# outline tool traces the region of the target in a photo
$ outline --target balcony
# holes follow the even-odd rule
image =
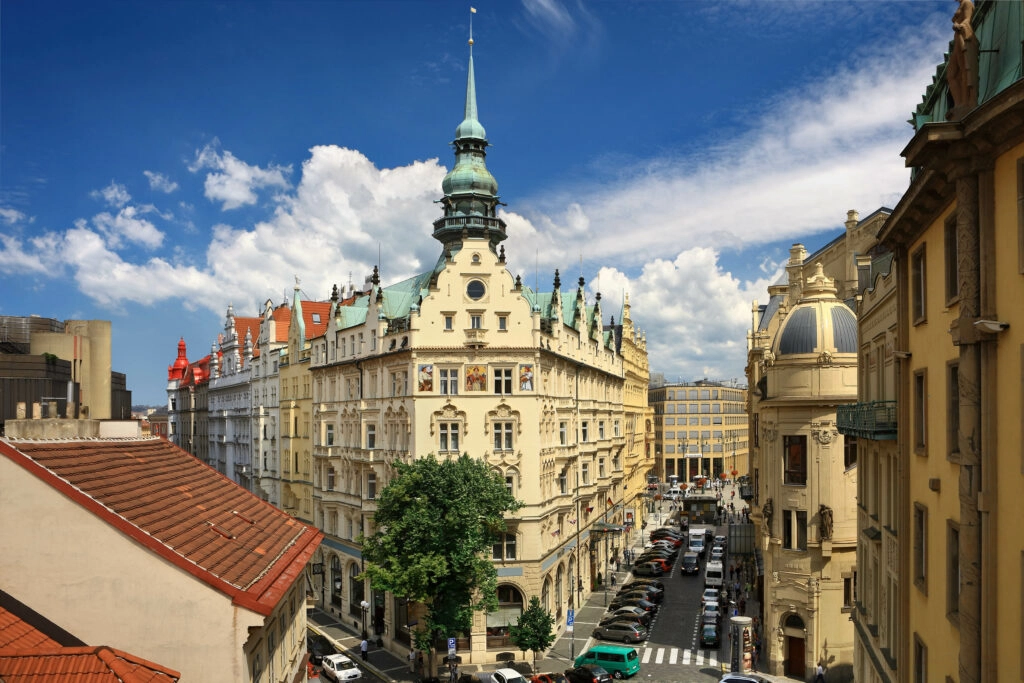
[[[838,406],[837,411],[836,425],[839,432],[845,435],[874,440],[895,440],[897,435],[897,401],[872,401]]]

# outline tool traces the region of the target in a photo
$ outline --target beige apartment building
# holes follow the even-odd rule
[[[722,383],[703,380],[690,383],[675,383],[651,387],[647,396],[654,415],[656,472],[663,481],[674,475],[682,482],[687,482],[699,475],[717,480],[724,474],[731,479],[748,473],[748,422],[746,412],[747,393],[745,388]]]
[[[857,681],[1018,681],[1024,679],[1024,409],[1024,82],[1021,78],[1024,2],[980,2],[968,16],[971,29],[954,36],[950,51],[914,114],[915,135],[902,153],[913,172],[912,181],[878,238],[894,255],[893,282],[874,279],[881,291],[893,287],[895,303],[870,301],[873,306],[894,310],[894,323],[873,322],[875,339],[884,327],[892,342],[865,348],[886,371],[876,373],[883,388],[891,378],[894,388],[861,393],[861,400],[897,400],[896,463],[886,462],[890,447],[879,448],[879,459],[864,490],[868,526],[861,530],[861,561],[856,613]],[[843,431],[856,429],[856,412]],[[898,482],[894,490],[886,487],[886,477]]]
[[[433,235],[440,243],[440,256],[428,271],[402,282],[383,287],[376,268],[366,291],[344,300],[335,292],[324,335],[313,339],[310,362],[313,403],[313,478],[318,494],[315,523],[325,532],[323,598],[327,610],[365,627],[396,651],[410,645],[409,625],[423,607],[375,590],[357,578],[363,568],[358,536],[373,533],[376,496],[393,475],[393,463],[433,454],[444,457],[467,453],[488,463],[523,504],[491,551],[498,577],[499,611],[476,615],[471,632],[458,634],[458,651],[465,663],[488,663],[512,648],[508,628],[535,595],[563,630],[567,611],[590,593],[640,522],[643,481],[653,465],[650,437],[653,431],[645,397],[649,374],[645,338],[635,330],[628,301],[606,318],[599,293],[588,294],[583,277],[565,290],[556,270],[550,292],[534,291],[510,270],[504,246],[505,224],[497,214],[497,184],[484,163],[487,138],[476,114],[476,91],[470,58],[465,117],[455,133],[456,165],[442,182],[444,215],[435,221]]]

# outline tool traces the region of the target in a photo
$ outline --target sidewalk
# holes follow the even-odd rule
[[[419,676],[409,671],[408,660],[383,648],[378,648],[371,639],[367,661],[362,661],[359,649],[360,638],[357,630],[318,608],[307,610],[307,618],[309,626],[332,640],[341,650],[361,667],[366,673],[383,681],[389,681],[415,683],[421,680]],[[308,681],[317,681],[322,679],[313,678]]]

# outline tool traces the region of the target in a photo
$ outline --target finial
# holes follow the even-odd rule
[[[472,52],[472,48],[474,41],[472,35],[472,22],[473,16],[476,12],[476,9],[474,7],[470,7],[470,11],[471,15],[470,17],[469,34],[469,39],[468,43],[470,47],[470,51]]]

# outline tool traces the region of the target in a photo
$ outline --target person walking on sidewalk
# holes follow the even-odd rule
[[[364,637],[360,643],[360,653],[363,660],[366,661],[368,660],[368,640]]]
[[[408,657],[409,673],[415,673],[416,651],[412,649],[409,650]]]

